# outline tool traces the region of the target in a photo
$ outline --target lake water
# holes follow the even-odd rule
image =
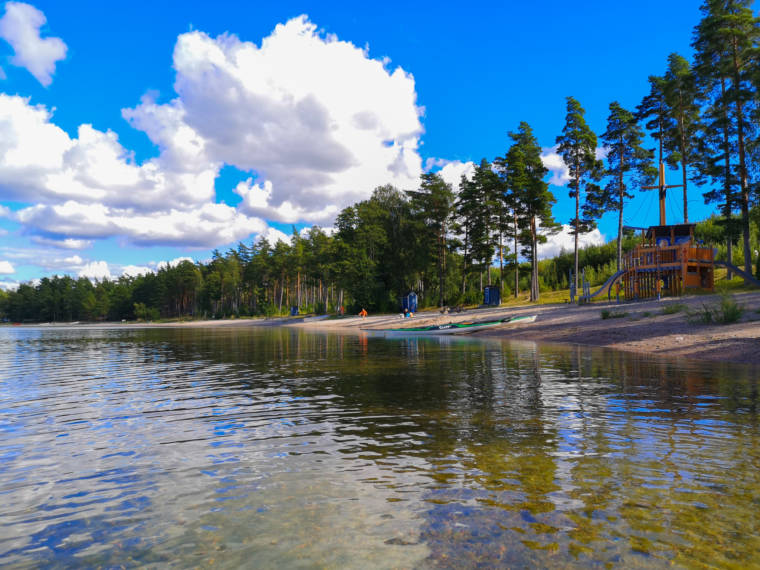
[[[472,339],[386,339],[278,328],[158,329],[20,328],[0,328],[0,564],[18,567],[125,566],[331,568],[550,566],[554,568],[614,565],[629,567],[699,566],[744,567],[760,565],[760,442],[757,369],[654,359],[609,351]]]

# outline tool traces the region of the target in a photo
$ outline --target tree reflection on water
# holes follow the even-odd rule
[[[241,563],[252,559],[273,564],[345,565],[356,554],[367,565],[451,567],[495,566],[682,565],[752,566],[760,556],[760,539],[755,535],[760,501],[760,451],[757,416],[757,369],[722,364],[669,360],[606,350],[454,337],[387,339],[279,328],[21,331],[0,353],[0,362],[18,376],[5,384],[4,397],[19,419],[13,436],[7,431],[0,487],[15,510],[0,511],[12,528],[35,528],[24,541],[6,538],[11,562],[28,562],[27,552],[36,552],[36,563],[113,564],[129,556],[146,563],[165,561]],[[29,448],[48,463],[35,471],[36,484],[51,484],[44,503],[16,491],[28,473]],[[97,511],[81,518],[72,498],[89,494]],[[21,513],[61,512],[67,518],[45,524],[46,515]],[[89,536],[79,551],[70,548],[74,536]],[[70,446],[49,436],[50,432],[70,438]],[[65,455],[72,448],[81,456],[75,463]],[[138,522],[123,526],[124,515]],[[70,417],[81,423],[75,432]]]

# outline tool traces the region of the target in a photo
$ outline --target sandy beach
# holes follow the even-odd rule
[[[745,308],[741,321],[731,324],[697,324],[687,320],[687,310],[695,311],[704,305],[715,305],[721,300],[718,295],[696,296],[630,303],[598,303],[582,306],[566,304],[469,309],[460,313],[442,314],[436,310],[418,313],[411,319],[403,319],[397,314],[371,315],[365,318],[350,316],[339,318],[293,318],[200,320],[160,323],[105,323],[101,324],[69,323],[34,325],[41,326],[139,327],[225,327],[286,326],[319,330],[354,332],[386,328],[397,328],[437,324],[494,320],[517,315],[537,315],[535,323],[519,323],[473,333],[474,336],[605,347],[626,351],[708,360],[745,363],[760,366],[760,292],[735,294],[734,299]],[[662,309],[675,304],[689,308],[666,315]],[[623,317],[603,319],[600,314],[605,309],[615,313],[626,313]]]
[[[694,311],[704,305],[715,305],[721,300],[718,295],[686,297],[624,304],[600,303],[585,306],[565,305],[546,305],[477,309],[445,315],[435,312],[418,313],[413,319],[402,319],[397,315],[370,316],[364,319],[358,317],[297,323],[291,326],[326,329],[373,329],[486,320],[515,315],[538,315],[534,323],[509,325],[476,333],[473,335],[558,343],[608,347],[620,350],[708,360],[739,362],[760,365],[760,292],[735,294],[735,298],[745,309],[742,319],[735,324],[696,324],[688,322],[686,311],[682,310],[673,314],[663,314],[663,309],[669,305],[680,304]],[[627,313],[625,317],[602,319],[601,312],[604,308],[616,313]]]

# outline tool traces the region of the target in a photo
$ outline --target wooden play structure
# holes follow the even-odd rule
[[[658,189],[660,202],[660,225],[637,229],[642,229],[642,242],[631,251],[623,256],[621,271],[621,291],[627,300],[631,300],[681,295],[688,289],[714,290],[714,263],[715,249],[697,244],[694,238],[695,224],[666,225],[665,216],[665,193],[667,188],[679,187],[681,185],[666,185],[664,178],[664,166],[661,161],[659,171],[659,185],[643,189]]]
[[[714,249],[697,245],[694,239],[694,224],[663,225],[653,226],[645,230],[642,242],[623,257],[622,292],[627,300],[654,298],[662,296],[680,296],[688,289],[714,290]]]

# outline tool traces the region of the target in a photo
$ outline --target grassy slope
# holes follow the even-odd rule
[[[742,279],[736,276],[729,282],[725,280],[727,271],[723,268],[718,268],[715,272],[715,293],[726,292],[732,293],[750,291],[757,291],[756,287],[745,287]],[[560,304],[569,302],[570,296],[568,288],[561,290],[540,292],[539,304]],[[511,296],[503,300],[502,306],[513,306],[530,305],[528,291],[519,294],[517,299]],[[607,295],[605,291],[604,293],[593,299],[593,302],[607,302]],[[600,285],[591,287],[592,294],[599,289]],[[708,294],[706,293],[693,293],[696,294]],[[614,291],[612,298],[614,301]]]

